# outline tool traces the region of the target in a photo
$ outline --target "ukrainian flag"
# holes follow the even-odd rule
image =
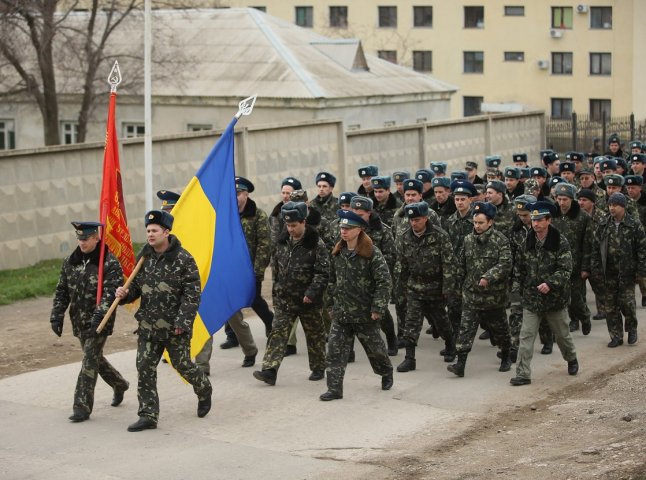
[[[234,118],[217,142],[196,174],[185,189],[173,210],[174,222],[172,233],[178,237],[183,247],[195,257],[201,280],[202,292],[200,307],[194,321],[191,345],[191,357],[195,356],[202,348],[207,339],[223,326],[232,314],[244,307],[250,306],[255,295],[255,275],[239,216],[235,183],[234,148],[234,127],[238,120]]]

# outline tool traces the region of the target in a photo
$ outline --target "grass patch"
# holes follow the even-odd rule
[[[62,259],[56,259],[43,261],[29,267],[24,268],[0,271],[0,305],[7,305],[20,300],[42,296],[53,296],[62,264]]]

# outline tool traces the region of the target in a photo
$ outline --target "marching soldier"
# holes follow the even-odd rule
[[[281,201],[275,205],[269,217],[269,224],[271,244],[275,244],[279,235],[283,231],[284,227],[280,213],[282,205],[290,201],[290,195],[296,190],[302,190],[302,184],[297,178],[290,176],[283,179],[281,183]]]
[[[357,192],[360,196],[369,197],[374,201],[375,200],[371,178],[379,175],[378,171],[378,167],[374,165],[368,165],[358,168],[358,174],[361,179],[362,184],[358,187]]]
[[[404,203],[404,194],[403,183],[410,178],[409,172],[401,171],[397,171],[399,172],[394,172],[392,177],[396,187],[396,191],[394,193],[395,197],[399,200],[400,204]]]
[[[321,215],[328,223],[336,219],[337,201],[339,200],[333,195],[333,191],[336,181],[336,177],[332,174],[328,172],[319,172],[315,178],[315,182],[318,192],[317,196],[310,202],[310,207],[318,211]]]
[[[451,193],[451,179],[445,176],[441,177],[436,176],[432,181],[434,197],[430,204],[430,209],[436,212],[440,218],[442,227],[446,230],[446,223],[449,217],[456,211],[456,207],[450,195]]]
[[[392,228],[394,213],[402,204],[393,193],[390,192],[391,178],[386,176],[376,176],[371,179],[372,183],[374,196],[376,201],[374,203],[374,210],[379,216],[382,222],[389,227]]]
[[[521,181],[521,169],[514,167],[506,167],[504,171],[504,181],[506,188],[506,192],[508,196],[509,200],[513,201],[517,197],[524,194],[524,185]]]
[[[494,180],[487,183],[486,188],[486,200],[496,207],[497,212],[495,222],[495,228],[504,234],[508,235],[514,219],[513,215],[513,211],[505,194],[506,192],[506,186],[504,182],[498,180]]]

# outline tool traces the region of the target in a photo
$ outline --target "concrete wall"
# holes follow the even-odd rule
[[[378,164],[383,175],[402,169],[414,171],[436,160],[448,161],[450,169],[462,169],[466,160],[478,161],[484,171],[484,155],[500,153],[504,155],[504,163],[509,165],[511,152],[524,151],[535,159],[544,142],[544,118],[542,112],[535,112],[382,128],[364,131],[346,132],[342,121],[324,121],[262,126],[240,127],[236,133],[236,172],[250,178],[257,185],[253,196],[262,208],[269,210],[279,201],[280,180],[289,174],[298,177],[309,190],[311,199],[315,195],[314,178],[317,171],[328,170],[339,175],[336,191],[353,190],[359,186],[357,168],[366,164]],[[0,269],[15,268],[29,265],[45,259],[63,257],[75,247],[75,240],[69,221],[96,219],[103,161],[103,143],[0,152],[0,204],[4,206],[0,214]],[[220,136],[211,132],[197,132],[153,138],[154,185],[155,190],[164,188],[181,192]],[[144,241],[143,217],[145,210],[143,139],[123,140],[120,157],[127,214],[133,241]]]

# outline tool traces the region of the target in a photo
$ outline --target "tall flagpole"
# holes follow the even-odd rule
[[[145,82],[144,87],[145,132],[144,139],[144,168],[145,190],[145,200],[146,210],[149,211],[153,209],[152,198],[153,193],[152,162],[152,138],[151,105],[151,62],[152,30],[151,11],[150,0],[145,0],[145,25],[144,48],[145,50],[144,63]]]

